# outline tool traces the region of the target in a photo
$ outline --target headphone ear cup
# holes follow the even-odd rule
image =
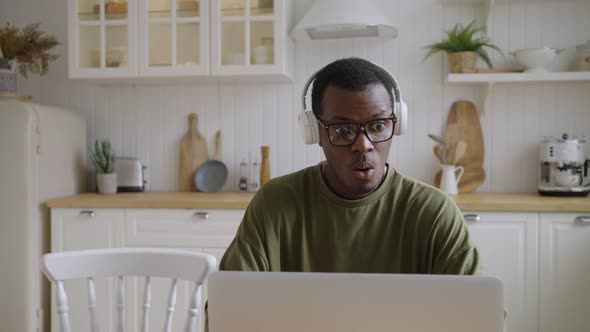
[[[320,141],[319,136],[319,127],[317,121],[313,112],[311,111],[304,111],[299,114],[298,119],[299,124],[300,132],[305,144],[311,145],[314,144],[319,144]]]
[[[396,102],[397,106],[395,109],[395,114],[397,121],[394,131],[394,135],[399,136],[403,135],[406,132],[408,123],[407,114],[407,105],[402,101],[400,102]]]

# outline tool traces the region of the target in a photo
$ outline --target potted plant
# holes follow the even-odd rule
[[[484,60],[490,69],[493,67],[489,56],[484,47],[488,47],[497,50],[500,54],[504,53],[495,45],[491,44],[490,40],[484,32],[483,27],[479,26],[474,19],[465,27],[461,24],[457,24],[450,30],[446,31],[447,38],[439,42],[426,46],[429,52],[425,55],[424,60],[438,52],[445,52],[449,55],[450,73],[472,73],[477,71],[475,67],[478,55]]]
[[[29,72],[43,75],[47,73],[49,62],[57,59],[59,56],[48,52],[60,43],[55,38],[39,30],[40,23],[30,24],[21,29],[7,23],[4,27],[0,27],[0,92],[9,93],[16,93],[16,68],[20,74],[26,78]]]
[[[99,193],[104,194],[113,194],[117,192],[117,176],[114,172],[114,167],[115,157],[110,144],[109,140],[101,140],[103,141],[95,140],[95,149],[91,153],[91,159],[97,173],[97,185]]]

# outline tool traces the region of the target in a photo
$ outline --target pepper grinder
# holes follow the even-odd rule
[[[269,154],[269,146],[261,146],[261,157],[260,180],[260,185],[261,187],[270,179],[270,175]]]

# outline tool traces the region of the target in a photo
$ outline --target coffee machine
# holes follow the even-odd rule
[[[590,167],[590,159],[586,159],[584,155],[584,146],[585,140],[582,138],[571,137],[567,134],[563,134],[561,138],[549,137],[545,138],[540,147],[540,176],[538,189],[539,194],[549,196],[587,196],[590,192],[590,181],[588,181],[588,171]]]

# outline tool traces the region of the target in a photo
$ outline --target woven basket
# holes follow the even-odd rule
[[[448,54],[449,58],[449,63],[450,67],[449,69],[450,73],[476,73],[476,65],[478,53],[474,52],[455,52]]]

